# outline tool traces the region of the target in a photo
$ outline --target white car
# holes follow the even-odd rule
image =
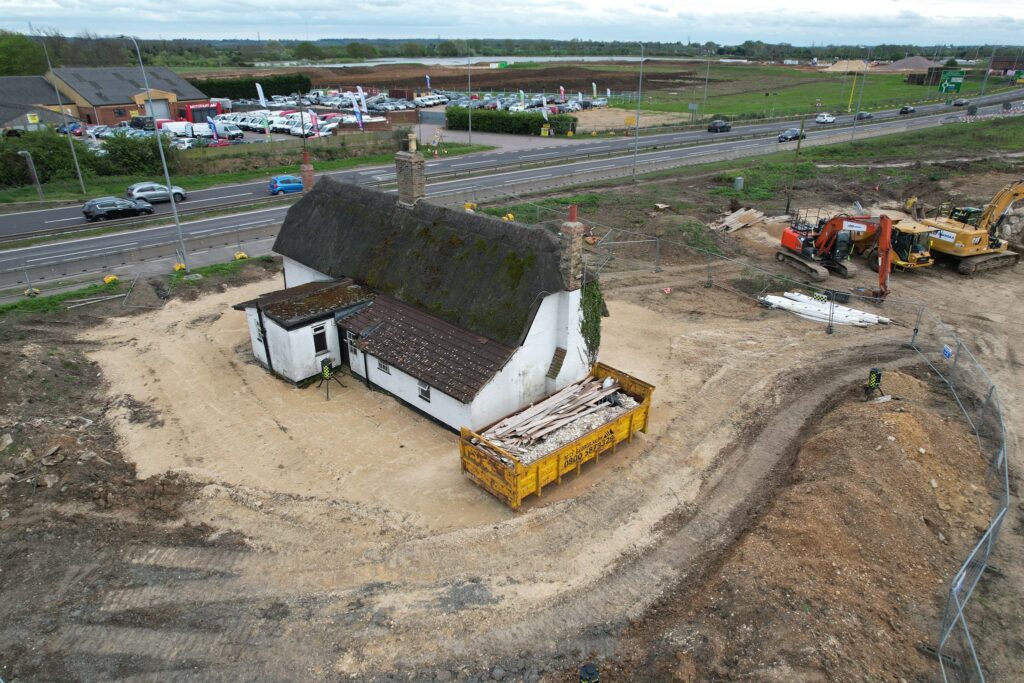
[[[823,112],[818,114],[815,120],[816,123],[821,124],[828,124],[836,122],[836,118],[833,114]]]

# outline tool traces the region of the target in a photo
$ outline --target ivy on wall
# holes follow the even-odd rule
[[[581,303],[582,316],[580,325],[581,333],[585,343],[590,364],[593,365],[597,360],[601,339],[601,329],[602,317],[605,307],[602,293],[597,279],[585,283],[582,288]]]

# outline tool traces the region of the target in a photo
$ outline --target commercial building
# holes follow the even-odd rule
[[[206,116],[218,114],[220,109],[207,96],[186,80],[166,67],[147,67],[146,72],[152,92],[154,111],[148,112],[146,90],[139,67],[115,67],[85,68],[70,67],[54,69],[43,76],[0,77],[0,103],[7,105],[21,105],[60,111],[54,86],[59,90],[66,114],[87,124],[114,125],[135,116],[152,116],[169,119],[195,121],[205,121]]]

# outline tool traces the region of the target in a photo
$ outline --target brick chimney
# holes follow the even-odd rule
[[[581,288],[583,281],[583,237],[586,231],[586,226],[578,220],[578,211],[576,205],[570,205],[569,210],[569,216],[567,221],[562,224],[561,231],[563,240],[560,264],[563,280],[566,291],[573,291]]]
[[[410,133],[407,139],[402,142],[402,150],[395,154],[395,163],[400,205],[407,208],[412,208],[418,200],[425,197],[425,160],[417,150],[416,134]]]

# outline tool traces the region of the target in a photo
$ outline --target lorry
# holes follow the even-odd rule
[[[584,464],[592,460],[597,463],[602,455],[610,451],[614,453],[621,442],[631,443],[636,432],[646,433],[654,386],[602,363],[595,363],[588,379],[568,387],[477,432],[464,427],[460,430],[460,455],[462,471],[469,479],[516,511],[520,509],[524,499],[534,494],[540,497],[545,486],[562,483],[562,478],[574,471],[579,475]],[[512,434],[519,428],[546,435],[546,439],[534,441],[530,457],[511,446],[516,440]],[[584,429],[583,433],[570,440],[550,438],[551,432],[569,426],[569,437]],[[563,419],[552,407],[560,402],[563,411],[576,411]],[[597,424],[582,421],[588,413],[598,415]],[[610,411],[604,402],[612,403],[618,407]],[[544,411],[554,411],[554,416],[546,416]],[[583,396],[574,402],[574,393]]]

